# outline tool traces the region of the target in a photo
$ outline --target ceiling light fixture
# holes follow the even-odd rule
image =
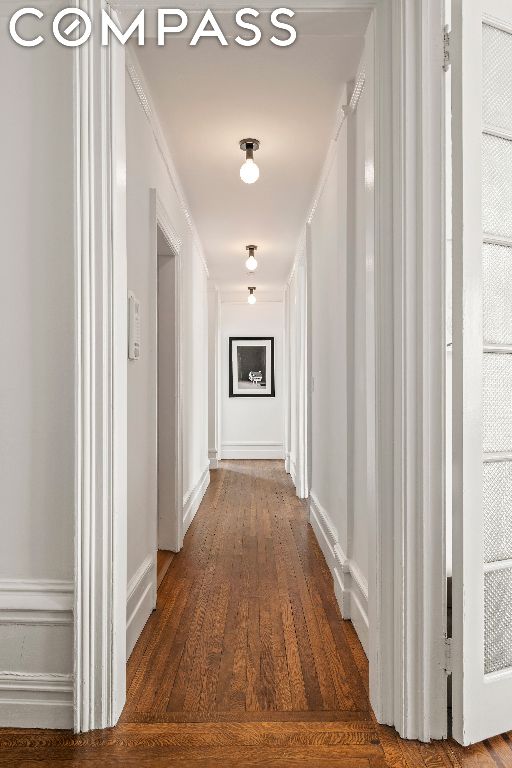
[[[252,305],[256,303],[256,298],[254,294],[256,287],[248,287],[249,293],[248,299],[248,303]]]
[[[260,173],[259,168],[255,162],[254,163],[253,153],[259,149],[261,143],[256,139],[245,139],[240,142],[240,149],[246,153],[246,159],[240,170],[240,176],[241,180],[248,184],[253,184],[258,180]]]
[[[258,262],[255,257],[254,253],[257,249],[257,245],[247,245],[245,249],[249,251],[249,256],[245,263],[246,269],[253,273],[257,268]]]

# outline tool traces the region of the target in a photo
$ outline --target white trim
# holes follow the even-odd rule
[[[126,645],[127,659],[130,655],[149,617],[156,606],[156,559],[154,555],[148,555],[129,582],[127,590],[126,623]]]
[[[209,464],[203,471],[198,482],[195,486],[187,495],[184,499],[183,506],[183,525],[184,535],[185,535],[197,512],[208,487],[210,482],[210,477]]]
[[[208,412],[208,438],[210,469],[218,469],[221,456],[221,393],[222,389],[221,342],[221,304],[220,293],[214,282],[209,279],[208,286]]]
[[[209,458],[209,466],[210,470],[215,470],[219,468],[219,452],[216,450],[209,450],[208,454]]]
[[[269,459],[284,460],[284,445],[280,442],[252,441],[242,441],[240,442],[226,442],[222,443],[222,458],[234,460],[239,459],[255,460],[260,459]]]
[[[61,580],[46,580],[0,579],[0,611],[5,610],[47,612],[70,612],[73,608],[73,593],[74,589],[73,582]]]
[[[101,47],[99,38],[93,36],[88,45],[74,49],[74,212],[75,234],[74,264],[75,282],[75,521],[74,727],[77,732],[112,726],[116,723],[124,706],[126,689],[126,515],[127,463],[126,446],[127,346],[126,331],[127,269],[126,254],[125,91],[124,46]],[[95,23],[99,20],[100,10],[109,10],[106,1],[82,0],[81,7]]]
[[[196,229],[188,203],[178,175],[155,108],[150,94],[150,90],[142,73],[136,54],[131,48],[126,47],[126,68],[135,91],[149,124],[156,145],[158,149],[172,187],[176,194],[182,211],[193,238],[194,244],[197,249],[199,256],[207,277],[209,277],[209,271],[200,239]]]
[[[335,593],[343,618],[351,620],[367,656],[369,652],[368,584],[355,562],[347,557],[339,543],[335,527],[328,513],[321,505],[313,492],[310,492],[309,500],[310,522],[327,563],[333,577]]]
[[[73,674],[17,672],[0,672],[0,727],[30,728],[37,724],[37,728],[70,729],[73,725]]]
[[[156,260],[157,248],[157,227],[160,229],[173,255],[175,264],[174,281],[174,305],[175,309],[174,322],[174,343],[175,355],[174,378],[175,405],[174,422],[174,438],[175,476],[174,480],[175,496],[173,515],[174,532],[165,548],[174,551],[180,551],[183,545],[183,432],[182,428],[183,418],[183,309],[182,305],[183,285],[183,274],[181,250],[182,241],[172,224],[167,211],[156,189],[150,188],[150,209],[152,221],[154,222],[152,251]],[[157,382],[155,379],[155,424],[158,420],[157,407]],[[155,296],[158,292],[157,270],[155,270]],[[155,466],[155,487],[158,486],[157,468]],[[159,549],[159,541],[155,540],[155,549]],[[158,430],[156,430],[156,440],[158,440]],[[156,338],[157,332],[156,325],[154,331]],[[155,445],[156,455],[159,447]],[[158,540],[158,531],[155,532]]]
[[[388,592],[381,597],[380,621],[387,625],[386,611],[395,625],[386,629],[396,638],[393,664],[395,672],[392,722],[402,737],[424,740],[447,737],[447,689],[444,666],[447,613],[446,607],[445,514],[445,311],[445,235],[444,86],[444,0],[418,3],[413,0],[400,0],[401,14],[396,16],[391,31],[395,56],[395,98],[400,98],[401,114],[396,111],[392,124],[395,146],[392,193],[394,213],[393,247],[379,265],[381,246],[377,232],[376,253],[377,422],[376,439],[377,470],[376,505],[393,504],[378,515],[378,526],[371,526],[381,538],[378,557],[370,553],[371,568],[385,554],[384,569],[395,568],[392,593],[385,572],[380,587]],[[386,204],[376,193],[377,219],[386,213]],[[391,370],[384,357],[389,353],[390,331],[393,339],[393,362]],[[387,173],[388,164],[382,157],[375,175]],[[381,290],[386,273],[393,275],[393,283]],[[392,470],[394,489],[389,488],[385,476]],[[377,117],[376,126],[389,106],[383,104]],[[389,408],[394,422],[385,429]],[[387,677],[384,669],[382,692],[386,695]],[[376,90],[380,91],[377,73]]]
[[[297,476],[296,463],[293,457],[290,457],[290,470],[289,472],[293,483],[296,489],[297,485]]]

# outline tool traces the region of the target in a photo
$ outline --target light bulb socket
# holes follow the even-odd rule
[[[254,253],[257,249],[258,247],[255,245],[247,245],[245,249],[249,251],[249,256],[254,258]]]
[[[246,153],[246,160],[253,160],[254,152],[258,150],[260,146],[259,140],[255,139],[248,138],[240,141],[240,149]]]
[[[254,291],[255,293],[256,287],[248,287],[248,288],[250,295],[253,295]]]

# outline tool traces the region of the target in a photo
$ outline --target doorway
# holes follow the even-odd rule
[[[181,547],[179,527],[177,516],[177,496],[176,401],[177,397],[176,362],[176,258],[160,226],[157,223],[157,543],[157,588],[159,587],[171,563],[173,556]]]
[[[429,457],[421,439],[421,423],[414,414],[437,399],[428,397],[417,384],[422,372],[416,358],[419,336],[424,333],[429,320],[427,294],[416,296],[417,284],[412,277],[416,263],[427,256],[427,249],[412,248],[409,244],[418,242],[416,224],[418,220],[416,203],[403,194],[405,178],[409,189],[421,185],[429,192],[438,189],[435,170],[427,177],[411,149],[417,147],[416,126],[433,112],[428,109],[431,91],[436,95],[438,66],[434,74],[421,70],[428,87],[431,77],[436,87],[419,89],[419,95],[425,94],[425,101],[416,102],[417,89],[411,86],[419,70],[417,51],[428,50],[436,28],[413,7],[402,5],[396,10],[388,3],[377,0],[372,6],[376,36],[375,91],[374,98],[377,153],[374,164],[367,168],[369,182],[375,185],[375,197],[378,202],[375,223],[378,250],[375,266],[375,315],[378,320],[376,373],[378,434],[375,439],[377,474],[373,491],[377,500],[369,560],[375,569],[369,613],[375,617],[373,636],[369,640],[371,701],[379,721],[397,724],[403,734],[428,738],[442,729],[431,728],[429,703],[437,699],[439,665],[429,648],[439,642],[439,626],[433,622],[432,636],[425,637],[425,648],[416,636],[416,613],[427,616],[425,606],[439,603],[435,577],[439,569],[433,568],[420,580],[404,578],[411,561],[429,548],[422,538],[423,526],[416,524],[417,499],[424,488],[411,474],[419,463],[404,458],[421,452],[422,468],[426,472]],[[105,715],[102,710],[92,721],[76,718],[76,730],[85,730],[93,725],[111,724],[116,721],[125,697],[124,677],[119,671],[126,658],[125,647],[116,640],[124,635],[125,607],[116,591],[117,584],[125,578],[121,552],[117,562],[101,561],[96,550],[85,548],[86,558],[77,552],[79,588],[90,570],[108,574],[103,583],[110,590],[107,596],[114,606],[115,614],[104,632],[96,637],[82,632],[91,648],[77,674],[77,692],[84,691],[79,703],[90,709],[95,702],[113,702]],[[201,357],[191,340],[199,323],[194,324],[193,310],[200,311],[206,302],[205,292],[192,294],[194,271],[200,272],[197,238],[190,214],[175,185],[177,204],[170,207],[180,224],[179,229],[184,238],[187,267],[183,298],[185,310],[183,330],[187,332],[186,356],[184,360],[184,413],[189,423],[202,428],[202,401],[198,402],[193,421],[195,389],[189,384],[201,380]],[[152,148],[151,158],[162,158],[164,166],[160,175],[143,175],[142,170],[153,169],[146,157],[146,144],[132,144],[133,156],[143,182],[135,192],[147,195],[148,186],[170,177],[169,198],[174,178],[173,164],[167,161],[164,138],[141,77],[130,60],[128,68],[140,106],[136,105],[133,92],[129,102],[134,124],[141,129],[147,122],[153,135],[154,147],[148,134],[147,147]],[[119,492],[110,507],[95,505],[106,533],[103,553],[114,550],[111,521],[124,514]],[[185,453],[185,490],[195,500],[196,486],[189,481],[192,470],[200,474],[199,458],[207,455],[203,445],[187,446]],[[92,668],[88,660],[110,655],[111,661],[101,688],[91,690],[81,684]],[[94,594],[89,602],[77,601],[76,624],[80,631],[82,617],[90,615],[101,618],[104,603]],[[229,166],[227,161],[223,165],[217,164],[211,177],[217,191],[221,172]],[[273,167],[287,154],[279,149],[287,144],[282,140],[273,156]],[[123,423],[122,398],[115,401],[115,416]],[[85,293],[83,299],[94,318],[99,312]],[[272,164],[268,163],[261,185],[254,191],[265,190],[264,181],[269,178]],[[427,154],[435,141],[429,135],[421,147]],[[98,477],[109,492],[113,481],[107,475]],[[115,343],[109,339],[106,354],[110,365]],[[126,318],[125,303],[116,301],[116,312]],[[82,526],[84,516],[80,507],[77,513],[77,525]],[[230,209],[222,200],[222,222]],[[346,11],[346,4],[340,0],[332,6]],[[85,67],[82,74],[86,85],[91,74]],[[91,396],[82,409],[87,416],[87,406],[96,402]],[[361,10],[368,10],[368,3],[353,3]],[[311,31],[310,13],[302,16]],[[180,500],[180,480],[179,475],[175,495]],[[405,712],[402,705],[413,700],[413,705]],[[233,125],[236,136],[247,135]],[[318,10],[305,2],[303,7],[309,11]],[[117,439],[113,448],[114,455],[122,441]],[[87,545],[91,536],[86,528],[84,538]],[[175,423],[175,434],[181,435],[180,425]],[[437,505],[432,502],[432,515],[437,514]],[[418,685],[418,680],[429,681],[429,686]],[[145,208],[143,234],[147,235]],[[90,193],[100,198],[101,188]],[[105,400],[110,405],[110,392],[106,391]],[[174,121],[183,109],[174,110]],[[159,546],[155,531],[154,550]],[[202,173],[201,186],[205,187],[205,177]],[[156,216],[153,230],[157,239]],[[220,157],[216,145],[215,162]],[[426,477],[433,484],[431,471]],[[213,201],[221,200],[218,191]],[[252,206],[246,206],[245,211],[252,212]],[[424,516],[427,523],[430,506]],[[178,530],[178,544],[183,537]],[[83,354],[86,365],[90,358]],[[175,336],[179,338],[178,322]],[[236,177],[232,174],[234,190]],[[192,170],[198,167],[194,160]],[[403,354],[406,344],[408,355]]]

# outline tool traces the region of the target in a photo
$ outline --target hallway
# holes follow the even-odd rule
[[[159,590],[158,603],[137,644],[128,664],[128,701],[119,726],[113,729],[74,736],[66,732],[0,730],[0,766],[45,766],[102,768],[115,765],[154,768],[173,765],[194,768],[213,766],[330,766],[338,768],[421,768],[425,766],[508,766],[512,764],[512,743],[506,735],[465,750],[450,741],[428,745],[400,740],[393,729],[375,724],[368,702],[368,662],[350,622],[341,620],[328,570],[307,519],[307,505],[296,498],[291,481],[278,461],[224,461],[219,470],[211,473],[211,484],[185,540],[184,549],[173,560]]]

